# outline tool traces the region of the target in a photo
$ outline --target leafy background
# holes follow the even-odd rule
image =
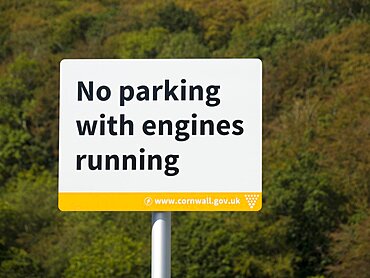
[[[263,121],[263,157],[264,207],[260,213],[173,213],[172,277],[370,277],[370,112],[370,0],[364,0],[240,0],[190,0],[184,1],[104,0],[82,1],[0,0],[0,277],[150,277],[150,213],[60,213],[57,208],[57,190],[59,61],[64,58],[95,58],[260,57],[264,64]]]

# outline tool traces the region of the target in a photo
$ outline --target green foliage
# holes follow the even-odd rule
[[[11,65],[9,65],[9,70],[10,74],[9,79],[14,80],[19,80],[24,85],[26,90],[30,91],[34,89],[41,84],[42,80],[43,80],[42,71],[40,67],[36,61],[28,58],[26,54],[22,54],[17,57]],[[27,94],[24,95],[27,96]]]
[[[73,15],[69,18],[64,19],[64,21],[57,25],[55,32],[54,30],[54,35],[52,39],[51,48],[53,52],[57,52],[64,51],[68,50],[76,40],[80,39],[83,40],[86,38],[85,35],[94,20],[93,16],[82,14]]]
[[[230,35],[235,25],[246,22],[247,18],[248,18],[246,5],[240,1],[214,1],[210,0],[204,1],[195,0],[187,2],[187,6],[195,12],[199,19],[204,41],[206,42],[210,50],[217,50],[226,46],[230,38]]]
[[[327,256],[329,232],[333,230],[338,224],[341,219],[341,213],[338,209],[342,201],[338,193],[332,190],[330,182],[324,175],[320,174],[317,159],[313,153],[299,153],[296,161],[273,174],[273,184],[267,195],[270,201],[268,208],[278,215],[291,218],[287,232],[288,242],[296,251],[296,255],[295,259],[298,276],[305,277],[323,271],[323,267],[328,260]]]
[[[0,61],[6,57],[10,52],[10,50],[9,46],[7,46],[6,42],[8,39],[10,35],[10,29],[9,25],[7,21],[4,17],[1,17],[0,22]]]
[[[169,40],[163,47],[157,58],[200,58],[209,57],[210,54],[208,48],[200,43],[198,38],[195,34],[188,32],[183,32],[171,36]]]
[[[173,239],[173,249],[182,255],[174,258],[181,261],[175,261],[173,272],[173,277],[230,277],[232,273],[232,268],[229,261],[223,257],[222,251],[224,243],[228,240],[228,235],[226,229],[222,229],[221,224],[223,220],[219,217],[193,217],[189,215],[189,218],[182,218],[181,225],[181,229],[176,230]],[[211,234],[202,233],[202,231],[209,231],[212,230]]]
[[[31,141],[30,135],[23,131],[15,130],[10,128],[2,127],[0,129],[0,144],[1,148],[0,157],[0,182],[3,184],[10,177],[15,174],[22,169],[26,169],[31,166],[32,162],[32,155],[31,150],[28,146],[30,145]]]
[[[14,240],[19,236],[24,236],[24,233],[35,233],[51,224],[55,219],[57,215],[57,211],[51,209],[56,205],[56,178],[47,171],[36,168],[29,171],[19,173],[18,176],[8,182],[7,186],[3,191],[0,199],[0,203],[3,212],[7,215],[5,225],[1,225],[1,233],[4,237],[3,242],[10,245],[14,244]]]
[[[175,32],[184,31],[189,29],[195,32],[199,32],[199,25],[198,20],[194,12],[190,10],[185,10],[175,4],[175,3],[171,2],[158,11],[158,18],[159,16],[158,22],[159,26],[165,28],[171,32]]]
[[[56,204],[56,178],[52,176],[49,172],[41,169],[34,169],[30,171],[19,173],[17,177],[9,181],[7,187],[3,189],[0,198],[0,207],[1,211],[0,218],[0,260],[2,261],[0,267],[0,277],[40,277],[42,270],[34,255],[27,252],[24,248],[29,249],[31,244],[35,239],[35,235],[50,225],[56,220],[57,211],[52,209]]]
[[[34,89],[41,84],[42,74],[40,69],[36,62],[27,58],[26,55],[19,55],[9,67],[9,71],[7,75],[0,80],[0,172],[0,185],[4,183],[8,177],[18,174],[16,172],[29,168],[35,160],[35,162],[42,160],[42,152],[40,148],[33,143],[32,137],[28,130],[25,112],[27,109],[32,98]]]
[[[370,268],[369,264],[370,258],[370,217],[368,213],[363,219],[357,223],[353,223],[342,227],[342,229],[333,234],[334,243],[331,250],[331,254],[336,258],[337,263],[329,267],[329,273],[335,277],[356,277],[363,278],[368,277]]]
[[[36,62],[27,58],[26,55],[19,55],[9,67],[9,71],[8,75],[0,79],[0,101],[1,99],[0,108],[1,106],[0,115],[0,124],[6,124],[12,127],[19,127],[24,125],[24,111],[29,103],[29,101],[32,97],[33,90],[40,84],[42,76],[41,72]]]
[[[339,0],[334,2],[328,1],[323,1],[323,5],[327,11],[327,15],[333,16],[333,14],[338,18],[347,18],[347,20],[360,19],[368,19],[369,17],[370,6],[370,2],[366,0]]]
[[[174,256],[173,271],[173,277],[293,277],[293,256],[287,247],[286,236],[286,220],[282,218],[274,224],[262,221],[255,217],[244,217],[240,214],[230,213],[215,213],[211,214],[204,213],[196,215],[188,214],[180,216],[176,214],[176,221],[173,236],[173,249],[182,256]],[[265,254],[264,250],[270,250],[269,254]]]
[[[68,278],[91,277],[143,277],[142,272],[143,268],[139,250],[142,248],[141,244],[133,242],[121,233],[123,232],[115,226],[111,224],[99,229],[103,232],[101,234],[97,234],[89,246],[82,251],[73,256],[70,260],[70,264],[63,275]]]
[[[12,258],[10,259],[6,259],[1,262],[0,267],[0,278],[21,278],[25,277],[36,278],[42,276],[42,273],[39,266],[33,261],[31,256],[25,251],[21,249],[11,248],[9,256]]]
[[[139,31],[124,33],[114,37],[112,37],[107,46],[109,53],[113,47],[115,50],[115,58],[155,58],[160,52],[164,43],[168,38],[168,31],[162,28],[155,27],[145,31]]]
[[[107,19],[103,12],[104,11],[99,4],[83,4],[75,10],[73,10],[62,17],[58,18],[50,40],[50,45],[51,51],[55,53],[58,52],[68,51],[72,47],[76,41],[87,41],[90,36],[95,36],[99,35],[103,26],[102,21]]]

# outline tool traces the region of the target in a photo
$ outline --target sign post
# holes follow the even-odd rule
[[[152,212],[152,249],[151,278],[171,278],[171,212]]]
[[[170,277],[171,211],[259,211],[262,206],[262,62],[258,59],[66,59],[61,62],[60,69],[59,173],[58,208],[63,211],[153,211],[152,230],[152,277]]]

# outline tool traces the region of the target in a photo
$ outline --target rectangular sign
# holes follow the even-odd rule
[[[262,62],[258,59],[129,59],[125,60],[83,59],[66,59],[60,63],[59,188],[59,209],[63,211],[259,211],[262,205]]]

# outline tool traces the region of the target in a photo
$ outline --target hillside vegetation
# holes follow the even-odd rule
[[[26,0],[0,0],[0,277],[8,278],[25,277],[150,277],[150,213],[62,213],[57,208],[58,126],[59,62],[64,58],[179,58],[260,57],[263,62],[263,210],[257,213],[173,213],[172,277],[226,277],[312,277],[369,277],[370,265],[370,0],[218,0],[156,1],[133,0],[56,1]]]

